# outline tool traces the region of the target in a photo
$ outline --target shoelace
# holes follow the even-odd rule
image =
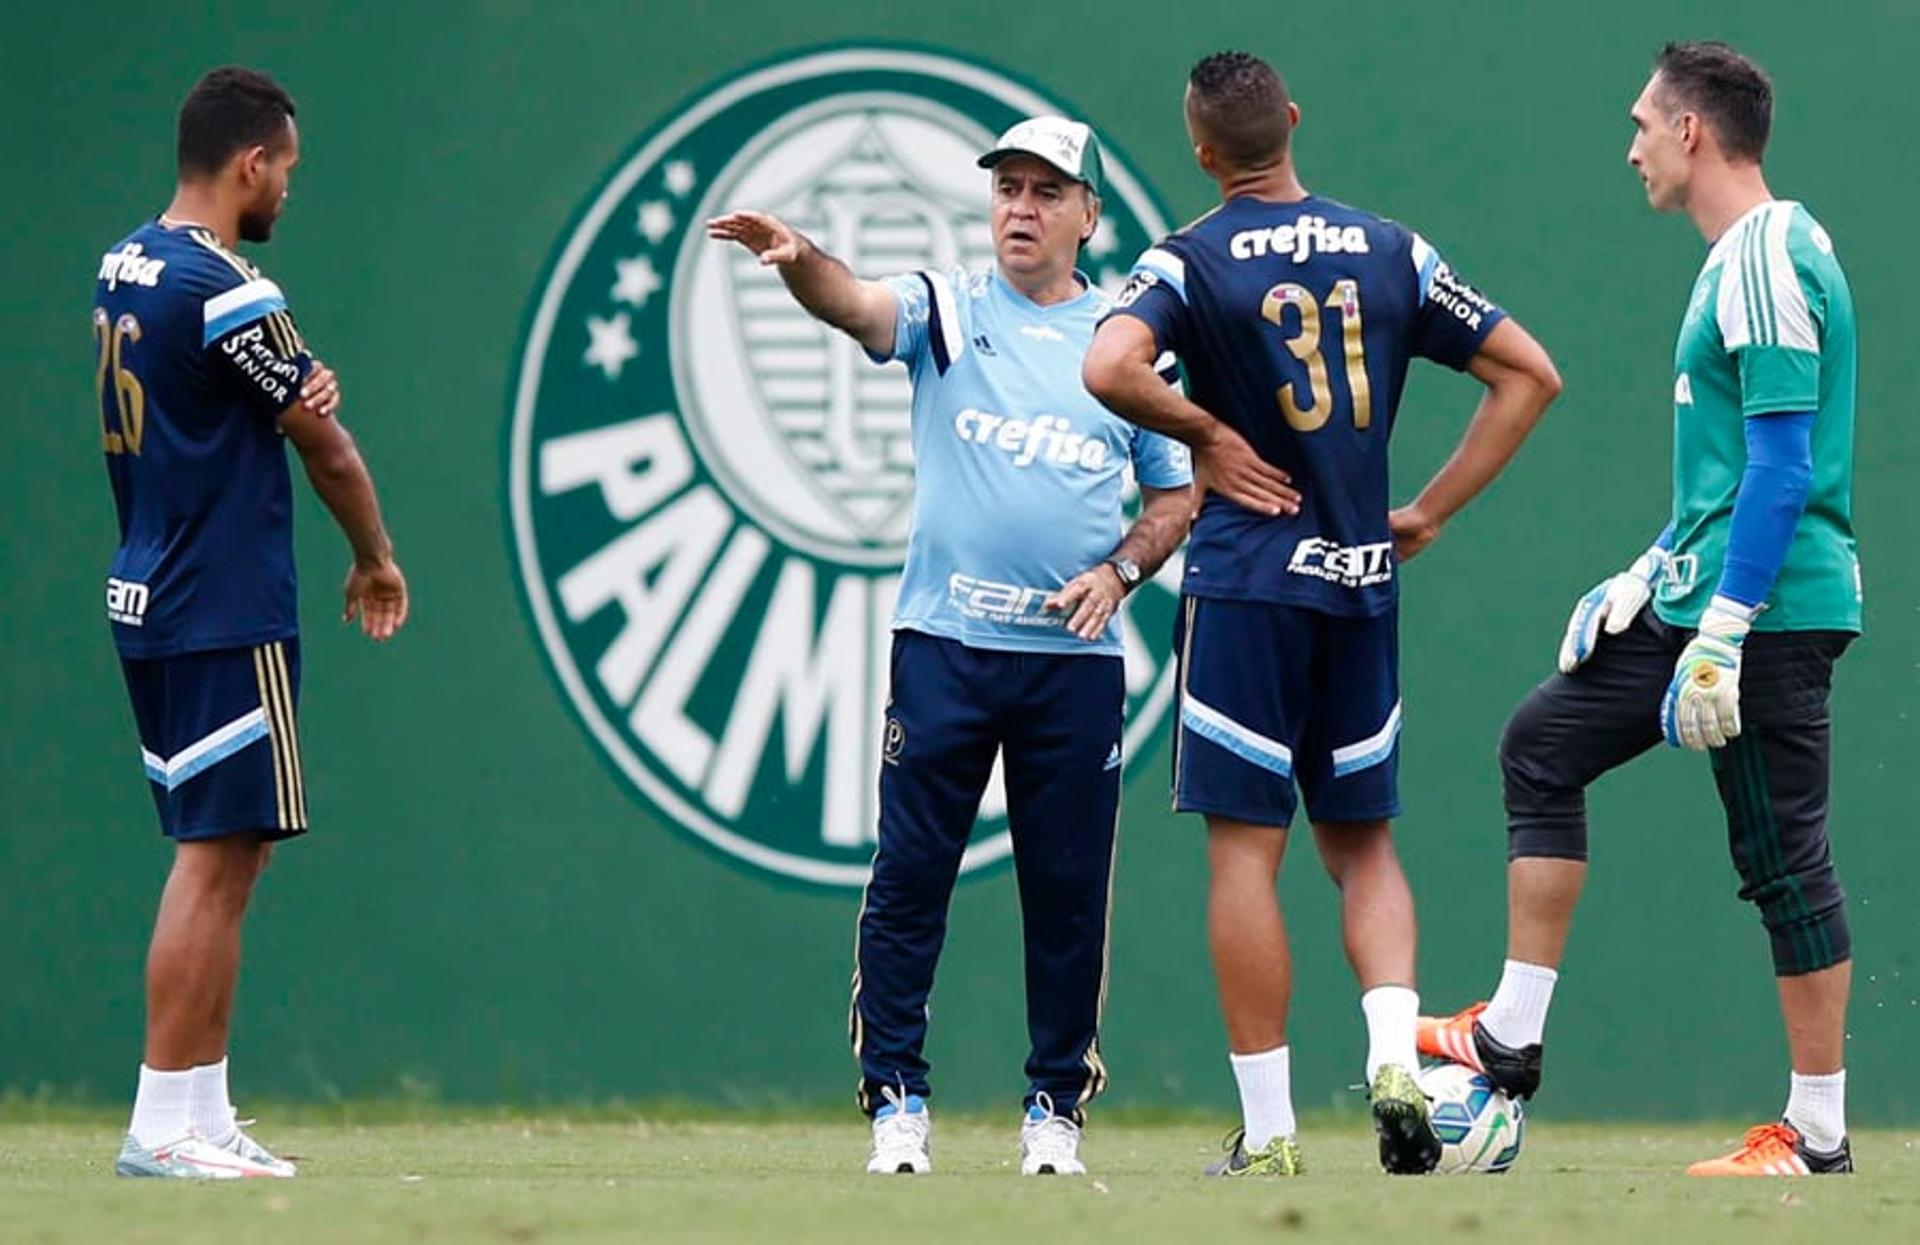
[[[1253,1157],[1253,1153],[1245,1148],[1245,1126],[1239,1126],[1228,1132],[1222,1140],[1222,1150],[1228,1154],[1230,1163],[1231,1156],[1237,1152],[1244,1154],[1251,1164]],[[1296,1164],[1295,1171],[1300,1170]]]
[[[1221,1148],[1224,1153],[1231,1155],[1243,1147],[1245,1132],[1244,1126],[1236,1126],[1223,1137],[1221,1144]]]
[[[883,1087],[882,1098],[894,1108],[892,1113],[876,1121],[875,1138],[876,1149],[900,1147],[923,1148],[928,1134],[928,1116],[926,1112],[908,1113],[905,1090],[896,1091],[893,1087]]]
[[[1030,1152],[1043,1150],[1055,1154],[1071,1152],[1078,1138],[1079,1130],[1072,1120],[1057,1114],[1050,1096],[1043,1092],[1037,1094],[1035,1103],[1045,1114],[1041,1120],[1027,1120],[1024,1130],[1024,1138]]]
[[[260,1162],[291,1163],[303,1160],[305,1156],[292,1154],[276,1155],[251,1137],[246,1131],[258,1122],[257,1117],[239,1118],[236,1111],[234,1121],[235,1139],[230,1148],[246,1157]]]
[[[1345,1088],[1350,1092],[1356,1092],[1370,1096],[1372,1092],[1372,1086],[1364,1081],[1357,1083],[1349,1083]],[[1415,1086],[1430,1105],[1434,1102],[1434,1096],[1423,1088],[1415,1077]]]
[[[232,1120],[234,1138],[229,1148],[245,1154],[249,1149],[265,1152],[263,1148],[247,1134],[246,1130],[258,1123],[256,1117],[240,1118],[235,1111]]]
[[[1754,1152],[1765,1148],[1769,1142],[1776,1143],[1791,1151],[1797,1149],[1798,1138],[1788,1126],[1780,1123],[1772,1123],[1759,1125],[1749,1129],[1743,1137],[1743,1152]]]

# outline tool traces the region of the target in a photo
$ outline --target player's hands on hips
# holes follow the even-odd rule
[[[329,418],[336,414],[342,401],[337,376],[331,368],[316,359],[300,391],[301,404],[314,414],[322,418]]]
[[[1648,602],[1666,570],[1667,552],[1656,545],[1648,549],[1628,568],[1596,585],[1581,597],[1570,617],[1558,655],[1558,669],[1564,674],[1571,674],[1590,657],[1597,646],[1601,634],[1617,635],[1625,631]]]
[[[1126,591],[1117,571],[1105,562],[1077,576],[1048,597],[1043,604],[1045,611],[1070,612],[1066,628],[1081,639],[1092,642],[1101,639],[1124,599]]]
[[[800,257],[801,237],[783,222],[770,214],[752,211],[735,211],[709,220],[706,226],[709,239],[737,242],[756,254],[763,266],[792,263]]]
[[[1697,635],[1683,648],[1661,707],[1662,730],[1668,744],[1698,751],[1722,747],[1740,734],[1739,685],[1743,644],[1751,625],[1751,614],[1739,605],[1716,596],[1703,615]]]
[[[389,557],[376,564],[364,565],[358,562],[351,568],[344,587],[345,603],[343,621],[351,622],[358,616],[364,633],[375,641],[386,641],[407,621],[409,607],[408,588],[403,574],[396,562]]]
[[[1396,559],[1403,563],[1415,557],[1438,537],[1442,529],[1442,524],[1430,516],[1415,503],[1389,512],[1389,525],[1393,540]]]
[[[1212,439],[1205,444],[1192,446],[1193,483],[1192,490],[1192,513],[1197,519],[1209,489],[1247,509],[1269,516],[1298,514],[1301,493],[1292,487],[1290,474],[1263,460],[1243,437],[1225,424],[1217,424]]]

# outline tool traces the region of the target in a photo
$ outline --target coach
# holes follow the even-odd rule
[[[912,526],[896,612],[880,791],[878,848],[859,923],[850,1030],[861,1068],[860,1103],[873,1119],[872,1173],[930,1171],[926,1010],[954,883],[997,753],[1004,756],[1010,827],[1023,914],[1030,1042],[1021,1151],[1023,1174],[1083,1174],[1078,1148],[1084,1107],[1106,1084],[1097,1042],[1106,971],[1110,887],[1119,796],[1124,686],[1118,613],[1125,595],[1175,550],[1188,529],[1190,468],[1185,448],[1114,417],[1083,389],[1080,363],[1109,302],[1074,266],[1100,215],[1101,159],[1090,127],[1050,116],[1017,123],[978,162],[990,171],[992,269],[925,271],[866,281],[779,219],[740,211],[709,221],[710,237],[741,243],[774,267],[807,312],[854,338],[876,362],[899,360],[910,368],[916,485]],[[1123,476],[1130,464],[1144,496],[1139,517],[1121,538]]]

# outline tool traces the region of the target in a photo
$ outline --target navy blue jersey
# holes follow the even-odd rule
[[[101,258],[93,312],[103,444],[122,537],[107,576],[107,612],[118,649],[125,657],[148,658],[265,643],[297,634],[289,471],[276,417],[294,402],[312,364],[279,289],[202,227],[145,224]]]
[[[1303,497],[1298,515],[1267,518],[1210,493],[1193,530],[1182,586],[1188,595],[1297,605],[1346,616],[1373,616],[1393,607],[1397,591],[1389,526],[1388,442],[1410,359],[1418,355],[1462,370],[1504,313],[1458,278],[1423,239],[1400,225],[1330,200],[1313,196],[1284,203],[1239,196],[1142,254],[1113,314],[1135,316],[1151,329],[1159,348],[1179,355],[1193,401],[1238,431],[1265,460],[1289,472]]]

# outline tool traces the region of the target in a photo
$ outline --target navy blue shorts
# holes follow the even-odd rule
[[[297,637],[247,648],[216,650],[155,659],[121,658],[140,739],[144,764],[164,834],[181,842],[252,832],[272,841],[304,833],[308,825],[295,713],[300,677],[300,653]]]
[[[1370,821],[1398,817],[1397,747],[1401,718],[1397,662],[1397,616],[1393,611],[1371,618],[1351,618],[1271,603],[1185,597],[1174,637],[1180,664],[1179,723],[1174,754],[1174,808],[1265,825],[1287,827],[1294,814],[1296,781],[1313,822]]]

